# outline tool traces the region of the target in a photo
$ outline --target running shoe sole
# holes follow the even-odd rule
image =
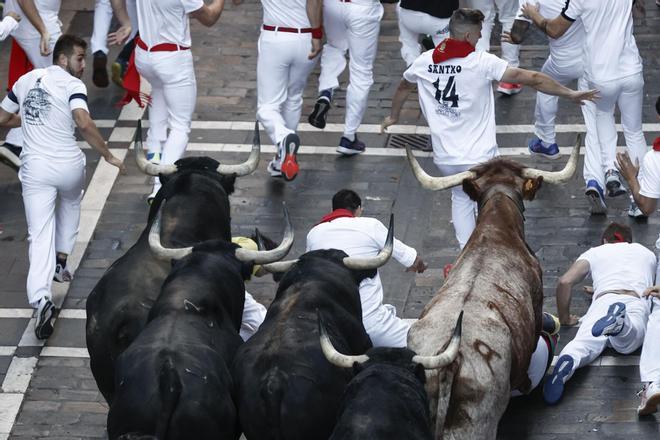
[[[361,150],[356,150],[340,146],[338,146],[336,150],[338,152],[344,155],[351,156],[361,154],[365,151]]]
[[[283,141],[285,144],[285,156],[280,168],[282,178],[286,181],[291,181],[295,179],[299,171],[299,166],[297,162],[297,157],[296,155],[300,145],[300,140],[298,134],[292,133],[285,137]]]
[[[112,82],[116,84],[118,86],[123,88],[123,75],[122,77],[123,71],[122,66],[119,62],[114,62],[111,66],[111,76]]]
[[[317,128],[321,129],[325,128],[326,124],[326,116],[331,106],[329,100],[322,99],[317,101],[313,111],[308,118],[308,122],[313,126]]]
[[[560,154],[559,153],[553,154],[555,155],[550,155],[543,153],[535,152],[530,149],[530,155],[532,156],[541,157],[552,160],[556,160],[560,158]]]
[[[607,207],[601,198],[596,189],[588,189],[585,193],[590,204],[591,208],[591,215],[605,215],[607,212]]]
[[[656,393],[648,399],[643,407],[639,407],[637,411],[639,416],[643,416],[652,414],[657,412],[660,404],[660,393]]]
[[[565,377],[569,375],[573,368],[573,360],[570,356],[564,355],[559,358],[553,372],[545,381],[543,387],[543,397],[546,403],[553,405],[558,403],[563,394],[565,386]]]
[[[607,195],[612,198],[624,195],[627,193],[626,189],[622,186],[620,182],[608,182],[610,183],[606,183]]]
[[[592,334],[594,337],[605,336],[615,336],[622,332],[623,324],[619,324],[619,318],[625,315],[626,308],[625,303],[617,302],[610,305],[606,315],[598,320],[592,327]],[[616,331],[617,327],[620,327]]]
[[[49,301],[46,305],[41,311],[40,316],[37,317],[37,323],[35,326],[35,334],[38,339],[46,339],[52,335],[53,331],[52,321],[54,313],[54,304]]]

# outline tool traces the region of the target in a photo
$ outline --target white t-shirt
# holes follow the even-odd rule
[[[581,19],[577,19],[562,36],[556,39],[548,38],[549,42],[550,53],[554,60],[558,66],[567,66],[574,65],[576,61],[581,61],[583,57],[583,53],[586,34]],[[522,6],[528,3],[538,2],[540,6],[540,14],[547,19],[552,19],[560,15],[565,5],[566,0],[520,0],[520,8],[515,19],[530,22],[532,21],[522,15]]]
[[[377,255],[382,249],[385,244],[388,232],[387,228],[377,219],[365,217],[358,217],[354,218],[339,218],[314,226],[307,235],[306,246],[307,251],[326,249],[337,249],[342,250],[352,257],[372,257]],[[379,273],[373,278],[363,279],[359,287],[362,306],[363,319],[365,319],[382,305],[383,299],[383,290]],[[406,267],[412,266],[417,256],[417,251],[394,238],[393,257]]]
[[[58,16],[61,5],[61,0],[34,0],[35,5],[40,16],[46,28],[50,35],[61,33],[61,23]],[[22,18],[17,29],[12,32],[13,36],[19,38],[40,38],[40,34],[27,18],[18,4],[16,0],[7,0],[5,7],[5,13],[12,12],[19,14]]]
[[[652,251],[637,243],[609,243],[592,248],[579,256],[577,260],[584,260],[589,263],[594,292],[593,299],[597,298],[603,292],[613,290],[627,290],[634,291],[640,296],[647,287],[652,286],[656,270],[656,257]]]
[[[27,160],[34,156],[48,159],[54,162],[63,162],[83,159],[83,153],[77,145],[75,135],[75,125],[72,112],[77,109],[88,111],[86,86],[81,80],[71,75],[59,66],[51,66],[44,69],[36,69],[22,76],[13,86],[12,90],[0,105],[6,112],[15,113],[20,112],[24,142],[20,160]]]
[[[18,27],[19,23],[12,17],[6,16],[0,23],[0,41],[5,40],[9,35],[13,31]]]
[[[646,197],[656,199],[660,199],[660,152],[652,150],[645,153],[639,173],[640,194]]]
[[[639,54],[633,34],[632,0],[566,0],[566,4],[560,15],[571,21],[581,18],[586,32],[586,53],[585,74],[586,80],[598,82],[614,80],[632,75],[642,71],[642,60]]]
[[[274,26],[296,28],[311,28],[306,9],[307,0],[262,0],[263,11],[263,23],[267,25]]]
[[[507,62],[487,52],[476,51],[463,58],[454,58],[435,65],[432,58],[433,49],[421,54],[404,73],[404,78],[409,82],[417,83],[420,105],[430,128],[436,165],[471,165],[487,161],[498,154],[496,136],[496,130],[492,81],[500,81],[508,66]]]
[[[136,0],[138,19],[138,23],[140,38],[148,47],[152,47],[158,44],[165,43],[173,43],[185,47],[191,47],[190,28],[188,14],[197,10],[204,6],[203,0]]]

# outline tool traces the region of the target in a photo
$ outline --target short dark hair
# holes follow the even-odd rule
[[[87,49],[87,45],[86,41],[79,37],[75,35],[69,34],[63,34],[57,41],[54,47],[53,52],[53,61],[56,62],[63,53],[67,58],[73,55],[75,47],[79,47],[85,50]]]
[[[609,243],[621,242],[625,242],[632,243],[633,239],[632,233],[632,229],[628,226],[613,222],[604,229],[602,236],[602,240],[605,240]]]
[[[361,206],[361,199],[357,193],[349,189],[342,189],[335,194],[332,199],[332,210],[341,209],[347,209],[354,212],[358,208]]]
[[[658,99],[656,101],[655,108],[658,115],[660,115],[660,96],[658,96]]]
[[[470,30],[468,29],[481,25],[485,18],[484,14],[479,9],[459,8],[453,12],[449,22],[450,36],[455,37]]]

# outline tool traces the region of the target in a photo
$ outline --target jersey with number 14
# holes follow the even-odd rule
[[[433,50],[429,50],[419,56],[403,75],[406,80],[413,83],[417,83],[420,105],[430,128],[434,154],[434,162],[438,165],[465,165],[481,163],[497,156],[494,104],[492,81],[499,81],[508,67],[507,62],[494,55],[484,52],[473,52],[463,58],[454,58],[435,64],[432,57]]]

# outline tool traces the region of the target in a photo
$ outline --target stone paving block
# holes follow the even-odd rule
[[[0,346],[16,346],[20,340],[25,329],[29,319],[15,318],[6,318],[0,320]]]
[[[86,319],[58,319],[55,326],[53,334],[48,340],[47,345],[58,347],[86,347],[85,332]]]

